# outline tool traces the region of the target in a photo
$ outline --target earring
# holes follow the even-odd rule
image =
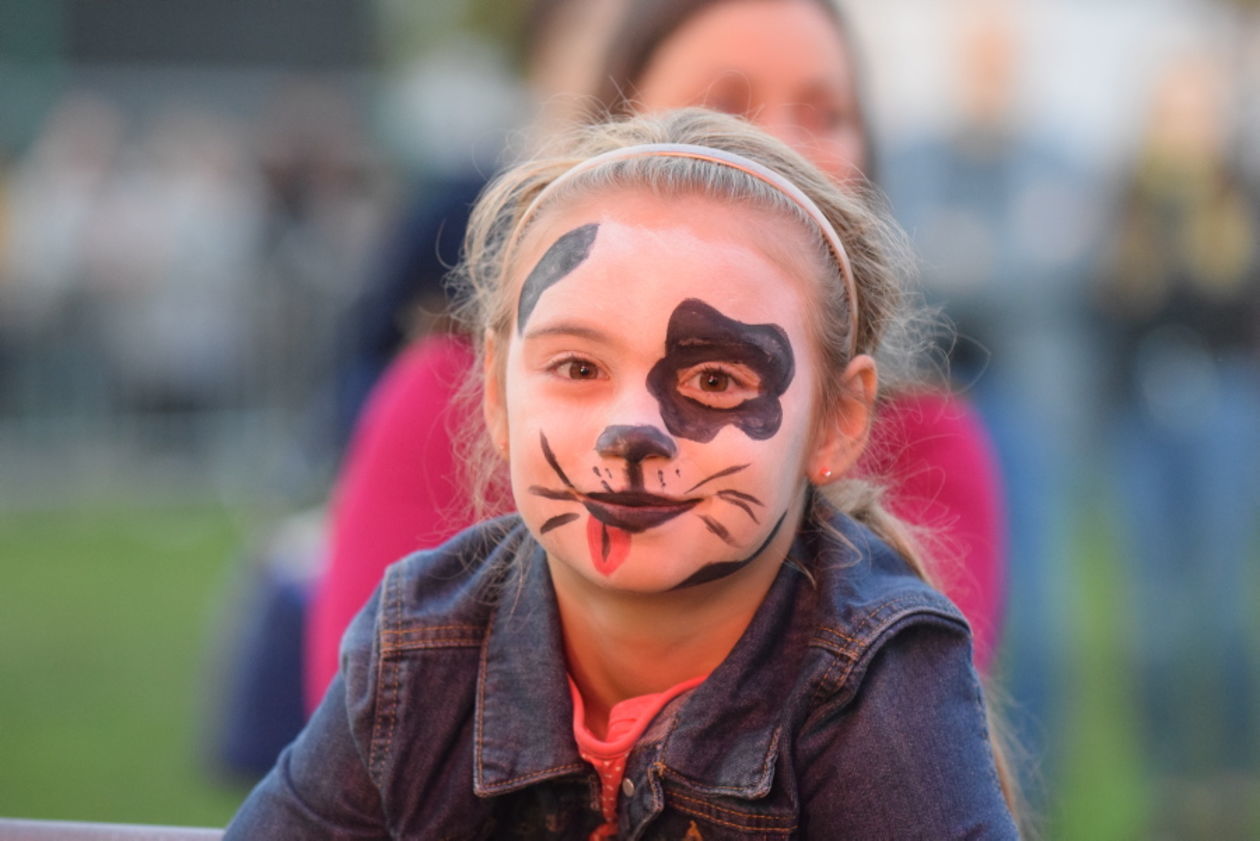
[[[828,481],[832,478],[833,474],[832,470],[829,468],[824,468],[819,474],[819,483],[823,483]]]

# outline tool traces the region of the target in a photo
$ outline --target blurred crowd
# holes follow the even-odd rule
[[[1254,611],[1260,587],[1260,218],[1260,26],[1254,9],[1187,3],[1183,14],[1203,30],[1165,42],[1124,103],[1126,134],[1099,150],[1026,117],[1021,75],[1033,36],[991,1],[956,20],[944,117],[882,130],[876,144],[880,180],[917,250],[926,294],[957,327],[944,351],[955,386],[976,404],[994,439],[1005,482],[1010,542],[1004,672],[1021,737],[1055,769],[1074,672],[1067,658],[1076,620],[1081,535],[1101,519],[1114,547],[1126,602],[1115,606],[1118,632],[1136,677],[1135,709],[1151,769],[1170,780],[1207,779],[1224,786],[1260,779],[1260,635]],[[365,109],[334,84],[309,78],[279,84],[258,114],[223,113],[189,100],[140,115],[89,88],[65,92],[27,143],[0,153],[0,424],[8,451],[37,439],[57,453],[59,441],[33,429],[98,430],[103,438],[133,423],[145,429],[141,453],[190,448],[208,463],[241,445],[231,431],[265,425],[260,451],[283,450],[299,463],[301,504],[322,493],[368,386],[348,347],[398,215],[428,178],[382,142]],[[411,302],[391,312],[388,327],[403,337],[421,311]],[[864,50],[878,81],[888,42],[873,38]],[[478,178],[486,163],[447,152]]]
[[[898,217],[914,236],[929,293],[958,328],[949,350],[955,382],[974,398],[995,438],[1006,482],[1010,537],[1005,682],[1014,699],[1016,728],[1052,780],[1062,760],[1075,681],[1071,647],[1087,577],[1075,563],[1100,512],[1118,563],[1122,600],[1113,607],[1119,645],[1134,673],[1133,717],[1146,770],[1165,785],[1157,795],[1174,816],[1188,798],[1240,804],[1260,762],[1256,561],[1260,554],[1260,191],[1253,157],[1260,135],[1246,119],[1258,76],[1225,39],[1183,43],[1155,64],[1133,116],[1133,136],[1117,166],[1105,168],[1052,133],[1032,133],[1013,119],[1017,49],[1009,23],[990,13],[961,27],[956,120],[941,131],[911,138],[889,156],[886,176]],[[1196,830],[1172,818],[1169,838]],[[1213,831],[1244,838],[1242,823]]]
[[[330,444],[321,420],[329,371],[336,366],[336,334],[372,253],[385,209],[384,166],[351,100],[337,86],[300,77],[278,82],[256,119],[215,110],[195,97],[138,113],[91,89],[68,91],[52,105],[30,144],[11,160],[0,183],[4,222],[0,245],[0,419],[15,440],[30,426],[59,423],[106,446],[130,425],[144,428],[144,452],[188,451],[195,461],[213,460],[232,444],[215,437],[226,417],[271,418],[313,465]]]

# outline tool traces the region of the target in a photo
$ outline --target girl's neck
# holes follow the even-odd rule
[[[586,724],[596,735],[603,735],[610,709],[621,700],[666,690],[679,683],[711,672],[725,659],[747,627],[773,581],[791,540],[769,547],[762,557],[733,575],[690,588],[654,594],[625,593],[592,584],[558,562],[550,564],[558,602],[569,669],[586,705]]]

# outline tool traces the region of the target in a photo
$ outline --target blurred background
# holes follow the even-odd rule
[[[287,621],[284,606],[254,600],[259,572],[300,585],[317,572],[322,509],[365,385],[348,351],[392,235],[417,199],[469,173],[491,173],[537,108],[521,72],[522,3],[511,0],[0,0],[0,817],[223,825],[251,781],[223,748],[224,686],[242,625]],[[1260,533],[1260,2],[1219,0],[849,0],[845,5],[859,36],[881,180],[922,261],[922,283],[958,326],[950,370],[985,417],[1001,455],[1011,527],[1006,639],[995,677],[1019,738],[1037,759],[1032,798],[1044,838],[1260,838]]]

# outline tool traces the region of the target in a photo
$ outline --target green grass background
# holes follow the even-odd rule
[[[211,779],[201,749],[210,690],[206,664],[213,628],[240,545],[229,513],[212,505],[160,509],[102,508],[0,515],[0,800],[0,817],[221,826],[232,814],[244,792]]]
[[[203,743],[213,692],[207,661],[245,542],[233,513],[213,504],[173,507],[94,506],[65,510],[0,515],[0,817],[216,826],[227,822],[245,791],[210,774]],[[1041,819],[1041,838],[1110,841],[1164,837],[1152,825],[1156,797],[1144,775],[1132,716],[1127,710],[1127,671],[1114,634],[1119,583],[1103,528],[1088,529],[1075,560],[1080,588],[1072,650],[1075,673],[1064,775]]]

